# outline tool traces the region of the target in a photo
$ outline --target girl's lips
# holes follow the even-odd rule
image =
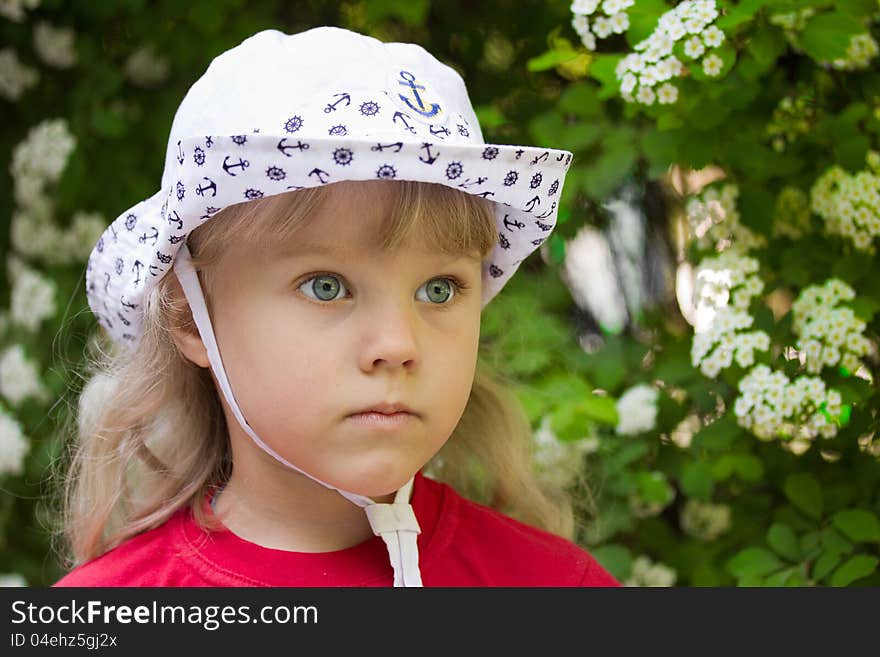
[[[362,425],[377,428],[382,428],[393,429],[405,426],[416,419],[415,415],[411,413],[401,411],[389,414],[377,412],[367,412],[357,413],[349,416],[350,419]]]

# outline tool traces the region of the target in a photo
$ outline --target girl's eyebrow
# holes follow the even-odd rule
[[[358,249],[318,242],[307,242],[295,241],[288,244],[279,244],[271,251],[274,256],[285,259],[308,254],[325,255],[336,255],[348,258],[357,255]],[[443,256],[445,261],[449,262],[464,259],[472,259],[477,260],[481,258],[466,254],[453,254],[443,253],[439,252],[425,254],[429,257]]]

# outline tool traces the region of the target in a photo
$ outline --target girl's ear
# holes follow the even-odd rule
[[[207,351],[193,319],[191,310],[180,283],[173,270],[169,273],[168,290],[170,306],[173,310],[173,319],[170,323],[169,332],[177,347],[187,360],[200,367],[205,368],[210,367]]]

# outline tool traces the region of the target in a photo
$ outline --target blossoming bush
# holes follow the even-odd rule
[[[263,27],[298,30],[320,24],[338,24],[388,40],[416,41],[463,72],[488,142],[545,143],[574,151],[555,233],[483,313],[481,340],[485,358],[514,383],[535,430],[536,469],[543,478],[568,485],[581,515],[577,539],[627,585],[880,585],[880,439],[878,435],[880,268],[875,257],[880,213],[880,76],[877,69],[878,3],[874,0],[788,2],[783,0],[575,0],[523,3],[516,0],[361,0],[333,3],[226,0],[209,3],[66,3],[14,0],[0,3],[0,98],[5,122],[0,140],[3,278],[0,300],[0,579],[16,584],[49,584],[61,574],[50,545],[52,488],[46,474],[63,455],[62,429],[76,407],[85,337],[96,328],[81,289],[86,259],[102,228],[120,211],[158,186],[168,127],[178,101],[214,55]],[[607,267],[570,268],[582,230]],[[597,299],[614,310],[614,323],[591,311]],[[562,274],[589,271],[588,281]]]

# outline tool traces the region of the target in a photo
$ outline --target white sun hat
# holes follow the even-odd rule
[[[248,425],[237,404],[223,367],[204,298],[186,246],[187,234],[228,206],[282,193],[349,180],[408,180],[440,184],[494,201],[498,240],[482,271],[482,306],[496,295],[524,259],[546,240],[555,225],[564,178],[573,156],[566,150],[485,143],[461,76],[419,46],[405,43],[387,43],[337,27],[319,27],[291,36],[275,30],[262,31],[214,59],[202,77],[193,84],[177,110],[169,136],[160,191],[121,214],[106,230],[90,254],[86,274],[87,299],[99,322],[113,340],[133,350],[142,336],[144,302],[161,278],[173,267],[182,285],[224,397],[241,426],[258,445],[287,466],[340,493],[366,510],[373,531],[387,542],[396,586],[421,586],[416,543],[418,525],[409,502],[412,479],[398,491],[394,504],[377,504],[366,497],[342,491],[305,473],[269,448]]]

